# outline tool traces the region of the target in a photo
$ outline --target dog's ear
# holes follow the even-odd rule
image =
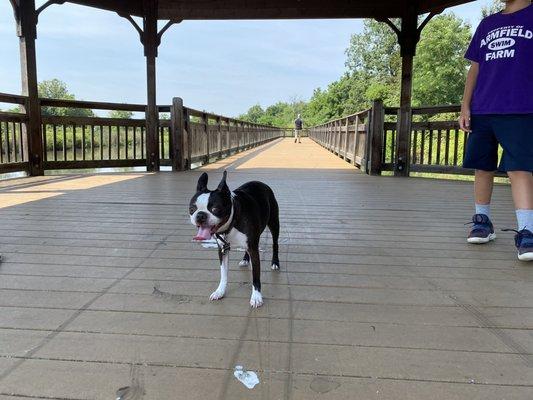
[[[226,182],[227,175],[227,171],[225,171],[224,170],[222,179],[220,182],[217,189],[220,191],[228,191],[229,193],[229,188]]]
[[[207,173],[204,172],[200,177],[197,184],[197,192],[205,192],[209,189],[207,189],[208,177]]]

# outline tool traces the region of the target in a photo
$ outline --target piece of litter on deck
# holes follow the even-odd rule
[[[260,383],[256,373],[252,371],[244,371],[243,367],[239,365],[238,364],[235,368],[234,372],[234,376],[249,389],[253,389],[256,385]]]

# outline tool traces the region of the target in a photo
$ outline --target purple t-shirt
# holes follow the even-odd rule
[[[514,114],[533,113],[533,4],[521,10],[510,14],[497,13],[482,20],[475,33],[465,56],[469,60],[479,63],[479,73],[471,104],[471,114]]]

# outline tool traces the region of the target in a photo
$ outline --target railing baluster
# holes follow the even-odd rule
[[[4,134],[7,129],[7,123],[0,121],[0,163],[4,163]]]
[[[66,128],[64,124],[62,126],[63,148],[63,161],[67,161],[67,143]]]
[[[437,139],[436,158],[436,164],[438,165],[440,164],[441,146],[441,131],[440,128],[437,132]]]
[[[100,160],[103,160],[104,158],[104,134],[103,127],[104,126],[100,125],[100,133],[99,131],[100,140],[99,145],[100,149]]]
[[[449,164],[449,156],[450,138],[450,131],[448,128],[445,132],[445,165],[448,166]]]
[[[424,164],[425,158],[425,138],[426,134],[425,130],[421,130],[421,140],[420,159],[420,164]]]
[[[112,126],[108,126],[108,160],[111,160],[112,158]]]
[[[412,149],[412,158],[411,162],[412,164],[416,164],[417,162],[417,157],[418,137],[418,130],[414,130],[413,132],[412,145],[411,143]]]
[[[94,162],[95,158],[95,136],[94,125],[91,125],[91,158]]]
[[[133,127],[133,159],[137,159],[137,148],[136,150],[137,144],[137,139],[136,141],[137,135],[137,127]]]
[[[453,165],[456,166],[458,165],[458,149],[459,135],[460,133],[458,129],[457,128],[454,132],[454,148],[453,161]]]
[[[82,125],[81,127],[82,131],[82,145],[81,143],[82,149],[82,160],[85,161],[86,159],[85,148],[86,142],[85,138],[86,130],[86,125]]]
[[[433,164],[433,132],[430,128],[429,133],[429,141],[428,139],[429,145],[428,164],[431,165]]]
[[[72,126],[72,131],[73,155],[73,160],[75,161],[77,160],[77,156],[76,139],[76,126],[74,123]]]
[[[8,163],[11,162],[11,148],[10,131],[9,124],[8,122],[7,140],[6,142],[7,146],[7,159]],[[11,123],[12,126],[15,123]]]

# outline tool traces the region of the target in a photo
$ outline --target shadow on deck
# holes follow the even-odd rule
[[[250,273],[236,266],[241,254],[232,252],[228,296],[220,302],[207,301],[219,278],[216,251],[190,242],[195,230],[188,222],[187,205],[200,172],[54,176],[0,182],[0,321],[0,395],[21,397],[87,399],[111,399],[119,388],[129,386],[132,398],[161,399],[477,399],[531,399],[533,376],[533,268],[517,261],[511,236],[503,234],[495,243],[481,247],[466,245],[464,224],[471,216],[471,183],[365,176],[306,138],[302,145],[285,138],[202,168],[211,172],[211,187],[223,168],[228,168],[230,188],[252,179],[264,180],[275,189],[281,209],[281,272],[262,269],[264,307],[253,311],[248,306]],[[508,186],[496,186],[494,202],[497,206],[494,219],[498,227],[514,227],[514,214]],[[235,364],[257,372],[261,383],[250,391],[233,377]],[[269,234],[264,234],[262,260],[269,260]]]

